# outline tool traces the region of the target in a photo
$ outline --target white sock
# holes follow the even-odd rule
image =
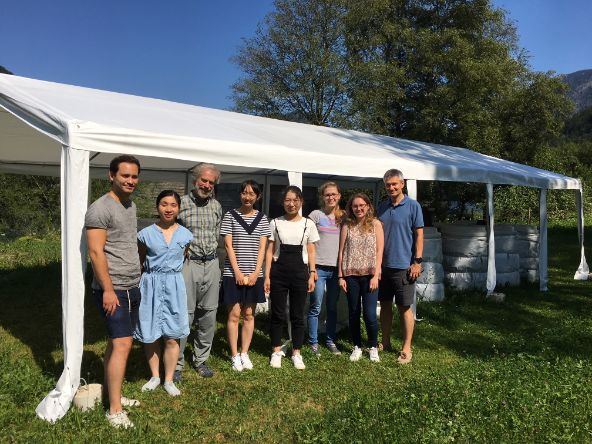
[[[145,391],[152,391],[156,389],[160,384],[160,378],[158,377],[151,377],[149,381],[143,385],[142,389],[140,389],[144,392]]]
[[[173,381],[165,381],[164,385],[163,386],[167,393],[171,396],[178,396],[181,394],[180,390],[176,387]]]

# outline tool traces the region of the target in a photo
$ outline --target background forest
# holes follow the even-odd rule
[[[244,74],[232,85],[234,110],[250,114],[327,126],[336,126],[392,136],[470,148],[479,152],[577,177],[583,180],[586,213],[590,214],[591,202],[587,187],[592,180],[592,69],[566,75],[533,71],[529,65],[527,52],[518,46],[517,30],[504,11],[493,6],[489,0],[374,0],[368,3],[349,0],[276,0],[274,9],[260,24],[254,37],[243,40],[233,60]],[[8,235],[41,234],[59,229],[59,179],[31,176],[0,175],[0,232]],[[421,182],[419,186],[419,198],[423,205],[432,208],[439,220],[469,217],[468,210],[481,209],[485,189],[482,185]],[[536,223],[538,214],[538,190],[521,187],[497,186],[495,193],[497,221]],[[575,220],[575,194],[569,191],[549,191],[548,207],[551,220]],[[151,215],[155,185],[143,184],[135,197],[142,216]],[[107,189],[106,181],[93,181],[91,200]]]

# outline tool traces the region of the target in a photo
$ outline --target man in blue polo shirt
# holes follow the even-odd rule
[[[381,203],[378,208],[378,216],[384,227],[384,250],[381,280],[379,286],[379,297],[381,308],[380,318],[382,333],[382,346],[384,350],[389,350],[393,316],[392,309],[393,298],[397,306],[403,334],[403,343],[398,359],[399,364],[408,364],[412,358],[411,346],[415,320],[411,306],[414,300],[415,281],[422,272],[423,236],[423,229],[424,223],[420,204],[403,193],[405,182],[402,172],[396,169],[390,169],[384,175],[383,179],[389,199]]]

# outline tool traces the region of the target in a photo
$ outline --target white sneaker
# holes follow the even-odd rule
[[[273,352],[271,356],[270,362],[270,366],[274,368],[281,368],[281,361],[285,354],[282,350],[278,352]]]
[[[350,361],[354,362],[359,360],[362,356],[362,349],[357,346],[355,346],[350,356]]]
[[[239,372],[243,371],[243,365],[241,360],[241,356],[238,354],[231,358],[232,364],[232,369]]]
[[[130,421],[125,411],[121,411],[113,414],[106,413],[106,417],[110,424],[111,425],[116,428],[122,428],[126,429],[135,427],[131,421]]]
[[[292,359],[294,366],[296,369],[303,370],[306,368],[301,355],[299,354],[294,354],[296,355],[292,355],[291,359]]]
[[[248,370],[252,370],[253,368],[253,364],[249,357],[248,353],[242,353],[241,352],[240,357],[242,363],[243,369]]]
[[[375,347],[371,347],[369,350],[370,360],[374,362],[380,362],[379,354],[378,353],[378,349]]]

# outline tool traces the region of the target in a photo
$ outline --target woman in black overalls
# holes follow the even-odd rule
[[[270,227],[272,235],[268,247],[266,258],[265,291],[270,293],[271,309],[271,339],[273,350],[270,362],[271,366],[277,368],[281,367],[281,358],[285,355],[281,350],[281,340],[283,328],[286,322],[286,304],[289,296],[289,311],[291,326],[293,351],[292,360],[297,370],[305,368],[300,352],[304,338],[304,314],[307,294],[314,289],[316,278],[314,243],[320,239],[314,222],[302,217],[299,213],[303,203],[302,191],[297,186],[288,186],[282,194],[282,198],[285,215],[272,221]],[[302,250],[305,246],[307,255]]]

